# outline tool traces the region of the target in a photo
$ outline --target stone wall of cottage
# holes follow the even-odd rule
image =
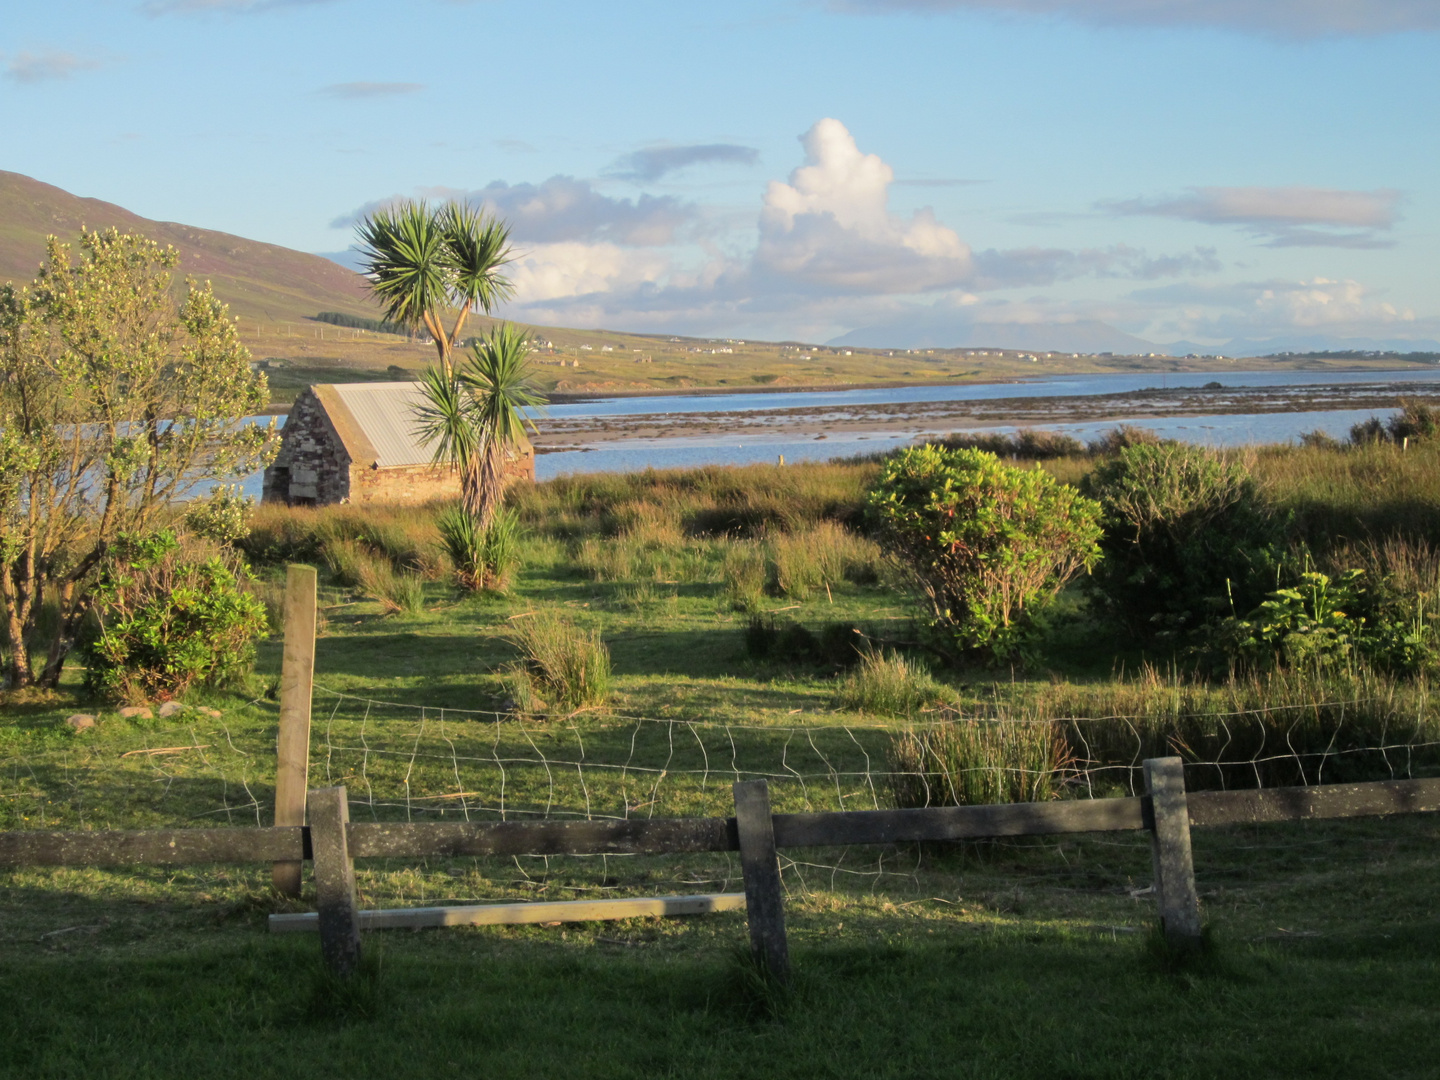
[[[297,398],[283,429],[281,449],[272,465],[265,470],[262,501],[322,505],[347,501],[349,496],[351,459],[314,393],[307,388]]]
[[[458,475],[448,467],[429,464],[380,468],[353,462],[315,394],[307,388],[297,398],[283,430],[282,446],[273,464],[265,470],[262,499],[266,502],[281,502],[293,505],[327,505],[337,503],[378,504],[416,504],[459,497],[460,489]],[[509,472],[512,479],[535,479],[534,451],[514,461]]]

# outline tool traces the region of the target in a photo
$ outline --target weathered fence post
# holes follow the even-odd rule
[[[360,960],[361,950],[354,867],[348,848],[348,802],[344,786],[313,790],[309,793],[308,806],[322,956],[327,967],[335,974],[345,976],[352,974]]]
[[[782,983],[788,980],[789,964],[779,867],[767,784],[765,780],[737,782],[733,785],[737,826],[752,954],[771,976]]]
[[[1192,855],[1188,806],[1181,757],[1167,757],[1143,761],[1144,779],[1152,810],[1151,837],[1155,891],[1162,932],[1171,945],[1190,947],[1198,945],[1201,939],[1201,926]]]
[[[309,566],[289,565],[284,610],[284,639],[280,699],[274,825],[279,826],[299,826],[305,823],[316,623],[316,570]],[[301,890],[302,862],[276,862],[272,869],[272,881],[277,891],[286,896],[299,897]]]

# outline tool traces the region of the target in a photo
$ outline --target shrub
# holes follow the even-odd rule
[[[1423,595],[1405,596],[1367,587],[1365,570],[1353,568],[1335,577],[1313,570],[1303,572],[1295,586],[1273,591],[1248,617],[1232,620],[1227,628],[1234,652],[1249,662],[1268,665],[1323,667],[1357,658],[1382,669],[1403,674],[1414,674],[1434,664],[1434,614]]]
[[[994,720],[960,719],[902,733],[893,738],[889,751],[892,793],[897,806],[969,805],[1050,800],[1056,797],[1073,762],[1060,725],[1046,720]]]
[[[1391,441],[1399,445],[1407,440],[1411,442],[1434,439],[1440,432],[1440,413],[1429,406],[1419,402],[1402,400],[1400,412],[1392,416],[1386,424],[1386,431]]]
[[[939,683],[924,669],[898,653],[867,649],[859,656],[859,666],[840,683],[835,695],[836,707],[883,716],[912,718],[924,709],[953,703],[955,695],[950,689]]]
[[[194,500],[188,506],[183,519],[186,531],[193,535],[209,539],[221,544],[238,545],[249,533],[249,520],[254,508],[254,500],[243,495],[239,485],[217,485],[206,498]]]
[[[948,449],[975,449],[987,451],[1002,457],[1011,457],[1029,460],[1045,460],[1083,455],[1087,450],[1081,442],[1068,434],[1038,429],[1022,428],[1011,434],[992,432],[952,433],[937,443]]]
[[[90,649],[87,687],[100,696],[132,702],[169,699],[183,694],[196,685],[214,685],[244,672],[253,660],[255,641],[266,633],[267,617],[263,602],[242,589],[243,571],[233,555],[227,558],[216,544],[198,540],[182,545],[173,532],[165,531],[149,537],[122,536],[110,554],[100,580],[97,611],[100,633]]]
[[[761,605],[766,579],[766,560],[762,547],[755,541],[742,540],[727,543],[723,550],[722,565],[723,595],[730,607],[738,611],[754,611]]]
[[[436,523],[443,546],[455,568],[455,581],[465,591],[504,591],[520,559],[521,528],[518,515],[511,509],[503,508],[495,513],[488,528],[482,529],[476,519],[459,506],[449,506],[437,514]]]
[[[1111,615],[1134,632],[1190,630],[1223,614],[1233,599],[1234,610],[1249,611],[1273,585],[1281,529],[1245,468],[1203,448],[1174,443],[1129,446],[1114,460],[1099,465],[1081,485],[1103,507],[1103,559],[1091,579]]]
[[[1117,454],[1132,446],[1154,446],[1162,443],[1160,436],[1152,430],[1132,425],[1122,424],[1108,432],[1098,435],[1087,444],[1087,450],[1093,456],[1109,456]]]
[[[878,482],[867,497],[867,508],[882,549],[892,556],[931,609],[935,625],[955,645],[1000,659],[1015,655],[1025,642],[1037,609],[1098,556],[1099,507],[1042,471],[1003,465],[992,453],[924,446],[905,450],[885,464]]]
[[[1384,442],[1388,441],[1388,433],[1385,425],[1378,417],[1371,417],[1354,425],[1349,430],[1349,443],[1354,446],[1361,446]]]
[[[510,639],[521,652],[525,671],[538,695],[560,709],[569,710],[603,704],[609,693],[611,675],[610,658],[597,630],[584,631],[564,614],[554,609],[540,609],[524,618],[516,620]]]

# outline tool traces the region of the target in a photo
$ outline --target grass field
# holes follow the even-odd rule
[[[1440,821],[1412,818],[1196,831],[1194,858],[1214,953],[1178,969],[1152,942],[1149,852],[1144,834],[787,853],[783,872],[796,985],[779,996],[757,982],[744,960],[743,916],[369,934],[367,975],[341,987],[321,975],[315,940],[267,937],[264,916],[298,906],[271,894],[265,867],[0,872],[0,1076],[330,1075],[849,1076],[1435,1075],[1430,1034],[1440,987]],[[1088,721],[1088,734],[1169,730],[1189,716],[1189,739],[1209,738],[1206,717],[1294,739],[1286,708],[1368,745],[1434,742],[1428,686],[1355,672],[1326,682],[1191,683],[1143,663],[1166,659],[1104,636],[1077,596],[1065,597],[1038,670],[938,672],[946,697],[898,713],[857,708],[843,690],[845,674],[818,645],[756,657],[746,638],[753,616],[810,629],[858,626],[879,642],[912,638],[911,610],[866,542],[844,530],[875,467],[863,463],[567,479],[516,491],[512,499],[531,531],[524,562],[507,596],[458,598],[424,512],[261,511],[251,540],[272,605],[286,558],[321,566],[323,623],[318,645],[311,781],[347,784],[354,818],[478,819],[500,816],[724,814],[735,776],[770,775],[778,809],[887,806],[894,737],[946,708],[1019,720],[1124,714],[1126,722]],[[81,697],[75,680],[58,699],[6,700],[0,725],[0,827],[11,829],[267,823],[273,787],[279,641],[268,641],[247,684],[191,699],[222,714],[127,720]],[[1254,469],[1320,553],[1405,563],[1421,587],[1435,568],[1421,557],[1440,503],[1433,449],[1260,452]],[[659,858],[479,859],[360,864],[364,906],[738,890],[738,863],[726,854]],[[565,716],[501,713],[516,697],[516,622],[553,609],[606,642],[612,685],[606,704]],[[364,566],[383,564],[422,579],[422,602],[406,610]],[[1430,775],[1435,765],[1423,751],[1354,766]],[[1123,791],[1140,748],[1116,742],[1112,790]],[[99,713],[98,728],[75,735],[60,721],[78,707]],[[1070,480],[1088,465],[1077,458],[1050,466]]]

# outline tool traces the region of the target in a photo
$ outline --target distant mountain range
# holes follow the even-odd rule
[[[15,172],[0,171],[0,281],[30,282],[44,258],[46,236],[53,234],[66,241],[78,238],[82,224],[94,229],[113,227],[139,233],[175,247],[181,254],[181,274],[212,282],[217,295],[243,320],[274,322],[306,319],[323,310],[374,316],[376,310],[367,300],[360,276],[323,257],[210,230],[143,218],[121,207],[95,199],[83,198]]]
[[[1263,339],[1236,338],[1219,345],[1179,341],[1158,345],[1097,320],[1031,323],[986,322],[957,318],[952,310],[941,313],[922,312],[852,331],[831,340],[828,345],[876,348],[981,348],[1084,353],[1188,355],[1263,356],[1286,352],[1367,351],[1403,353],[1440,351],[1440,343],[1432,339],[1345,338],[1321,334],[1293,335]]]

